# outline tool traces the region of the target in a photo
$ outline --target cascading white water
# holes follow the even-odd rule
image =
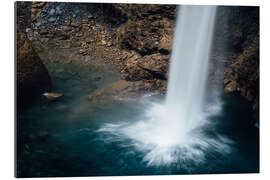
[[[125,147],[129,145],[145,153],[143,160],[147,162],[149,166],[154,166],[167,165],[178,162],[182,163],[188,161],[194,164],[204,162],[205,158],[205,152],[210,151],[220,153],[229,153],[231,141],[224,137],[217,134],[213,137],[206,136],[203,129],[207,123],[208,117],[218,112],[220,106],[216,104],[210,106],[210,111],[205,110],[209,104],[204,103],[204,99],[208,70],[208,63],[215,20],[216,6],[181,6],[177,19],[171,58],[170,61],[168,89],[165,102],[161,104],[153,103],[146,111],[142,119],[134,123],[107,124],[102,128],[98,132],[108,132],[112,135],[106,141],[111,141],[128,140],[128,145],[125,143]]]
[[[214,6],[181,6],[180,13],[177,19],[176,27],[174,35],[174,40],[169,71],[169,76],[168,89],[165,106],[168,111],[172,127],[182,128],[176,129],[175,132],[183,134],[199,125],[199,120],[198,115],[202,114],[205,87],[208,71],[208,63],[214,26],[216,7]]]

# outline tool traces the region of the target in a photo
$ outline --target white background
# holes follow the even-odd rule
[[[270,88],[269,83],[270,63],[269,52],[270,54],[269,38],[270,30],[269,26],[270,16],[269,0],[162,0],[98,0],[94,1],[88,0],[77,0],[77,2],[110,2],[141,3],[183,4],[197,4],[201,5],[205,4],[212,5],[253,5],[260,6],[260,163],[260,174],[244,174],[210,175],[189,175],[167,176],[136,176],[114,177],[68,178],[58,178],[61,179],[103,179],[114,180],[118,179],[123,180],[128,179],[132,180],[139,179],[186,179],[215,180],[242,179],[269,179],[270,170],[269,166],[269,156],[270,152],[269,145],[270,139],[269,114],[270,110],[269,101]],[[8,0],[2,0],[0,6],[1,7],[0,14],[1,19],[0,23],[1,27],[0,52],[0,66],[1,70],[0,81],[0,124],[0,178],[4,180],[14,179],[14,1]],[[53,178],[41,178],[44,179],[55,179]]]

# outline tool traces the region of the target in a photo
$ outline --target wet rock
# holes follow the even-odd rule
[[[85,49],[80,49],[79,52],[79,54],[86,55],[87,55],[87,50]]]
[[[41,24],[41,22],[38,22],[35,24],[38,28]]]
[[[31,7],[31,18],[33,22],[35,22],[41,19],[37,18],[39,17],[42,11],[42,9],[48,4],[45,2],[32,2]]]
[[[55,22],[56,20],[56,18],[55,17],[51,17],[47,20],[50,22]]]
[[[88,38],[85,39],[85,41],[86,43],[90,43],[94,41],[92,39],[88,37]]]
[[[41,35],[45,35],[49,33],[46,29],[41,29],[43,30],[40,30],[39,34]]]
[[[48,99],[53,100],[58,99],[64,95],[60,93],[58,93],[47,92],[42,94],[42,95],[46,97]]]
[[[81,26],[77,23],[73,22],[71,22],[70,26],[73,27],[78,28],[76,27],[80,27]]]
[[[40,42],[43,43],[44,43],[48,42],[49,38],[40,38]]]
[[[26,30],[26,33],[28,33],[32,31],[31,28],[26,28],[25,32]]]
[[[69,26],[63,26],[62,29],[63,31],[67,32],[72,30],[73,29]]]
[[[87,16],[88,19],[92,19],[94,16],[90,14],[90,15]]]
[[[55,33],[54,31],[54,35],[57,39],[61,40],[65,40],[69,39],[69,35],[66,34],[60,31],[56,31]]]
[[[71,48],[71,44],[69,43],[65,43],[67,44],[63,44],[62,47],[62,48],[67,49]],[[72,60],[68,60],[70,61],[67,61],[67,65],[68,64],[72,63]],[[63,40],[63,39],[62,38],[62,40]]]
[[[58,15],[62,15],[63,12],[61,10],[57,10],[56,13]]]
[[[254,41],[249,46],[245,48],[243,52],[236,58],[234,62],[227,67],[225,73],[225,78],[223,82],[224,86],[224,89],[229,92],[238,92],[249,101],[253,101],[255,104],[258,99],[259,89],[259,37],[258,37],[254,39]]]
[[[76,37],[82,37],[83,35],[83,33],[76,33]]]
[[[106,45],[106,41],[102,39],[101,42],[102,45]]]
[[[236,89],[240,86],[235,82],[237,81],[228,81],[230,82],[226,83],[226,85],[224,89],[226,90],[224,91],[230,92],[234,92],[238,90]],[[229,80],[225,80],[225,82],[227,81]]]
[[[108,41],[106,44],[107,47],[111,47],[113,45],[111,41]]]
[[[48,2],[32,2],[32,8],[40,8],[44,7],[47,3]]]
[[[52,16],[54,15],[56,11],[54,10],[56,9],[52,9],[49,11],[49,15]]]
[[[160,41],[159,48],[160,53],[165,54],[169,54],[169,53],[171,50],[172,46],[172,42],[173,36],[170,36],[164,35],[161,39]]]
[[[161,79],[165,81],[168,68],[168,62],[169,56],[160,54],[161,53],[157,53],[147,56],[140,57],[138,56],[132,56],[131,58],[127,58],[126,62],[125,67],[122,71],[122,78],[123,78],[130,81],[135,81],[145,79],[149,80],[152,79]]]
[[[58,11],[62,8],[59,6],[57,6],[56,9]]]

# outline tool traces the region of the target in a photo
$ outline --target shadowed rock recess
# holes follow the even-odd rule
[[[48,72],[38,56],[34,51],[31,45],[31,43],[27,38],[26,34],[22,32],[18,32],[17,35],[17,95],[18,105],[23,104],[30,104],[35,98],[39,96],[43,93],[50,90],[51,86],[50,78]]]

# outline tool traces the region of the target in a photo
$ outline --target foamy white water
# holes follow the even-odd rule
[[[173,163],[184,163],[188,161],[197,164],[205,161],[205,153],[209,152],[218,153],[229,153],[232,142],[227,138],[217,135],[210,137],[205,134],[203,130],[209,124],[208,117],[218,113],[221,109],[221,105],[218,101],[213,104],[205,103],[205,91],[207,80],[209,55],[210,51],[214,26],[216,10],[216,6],[192,6],[181,6],[177,19],[171,58],[170,60],[168,89],[165,102],[161,104],[153,104],[149,105],[142,119],[134,123],[107,124],[102,128],[98,132],[107,132],[111,134],[105,141],[115,141],[128,140],[129,143],[124,146],[132,146],[146,154],[143,160],[150,166],[154,166],[169,165]]]

